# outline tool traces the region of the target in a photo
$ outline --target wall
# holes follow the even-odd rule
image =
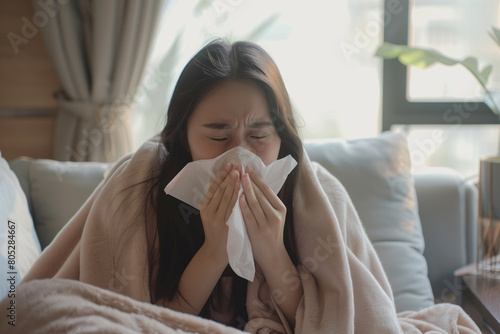
[[[37,31],[22,30],[27,21],[34,23],[34,11],[30,0],[0,0],[0,149],[2,156],[8,160],[23,155],[35,158],[53,158],[53,142],[55,127],[55,116],[58,104],[52,96],[61,86],[57,73],[45,48],[43,38],[37,26]],[[9,38],[13,33],[24,39],[25,43],[19,43],[16,51]],[[25,114],[30,114],[29,118]]]

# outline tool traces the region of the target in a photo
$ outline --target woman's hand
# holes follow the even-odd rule
[[[228,162],[219,173],[207,192],[200,205],[200,213],[203,225],[205,236],[205,242],[203,246],[207,248],[213,255],[219,259],[224,259],[227,261],[227,253],[226,249],[228,229],[226,223],[236,202],[240,185],[240,166],[234,166]]]
[[[240,197],[240,206],[250,239],[255,260],[260,267],[268,284],[270,293],[274,300],[280,308],[292,329],[295,325],[295,317],[299,303],[303,295],[303,288],[297,271],[286,250],[283,240],[284,227],[286,215],[286,207],[277,196],[263,180],[251,171],[242,175],[242,181],[244,192]],[[291,278],[293,282],[283,280],[284,276]]]
[[[286,213],[286,207],[279,198],[261,178],[255,172],[251,171],[242,175],[242,181],[244,193],[240,197],[240,206],[245,222],[253,250],[254,258],[262,268],[271,268],[276,260],[275,256],[283,256],[286,252],[283,240],[283,235]]]
[[[205,237],[205,242],[191,260],[181,276],[178,287],[181,298],[177,298],[172,301],[164,300],[163,306],[179,311],[196,315],[200,313],[227,265],[228,259],[226,248],[228,228],[226,223],[236,202],[240,185],[240,166],[233,166],[227,163],[219,173],[207,192],[200,205],[200,211]]]

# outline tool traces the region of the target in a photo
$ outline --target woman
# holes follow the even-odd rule
[[[120,159],[97,189],[42,254],[20,285],[17,293],[30,300],[36,297],[25,312],[31,316],[20,317],[20,325],[35,329],[40,322],[52,330],[65,321],[72,330],[81,325],[95,332],[94,321],[101,319],[102,326],[118,323],[141,330],[153,327],[159,331],[177,330],[225,333],[236,331],[197,317],[189,317],[169,309],[197,315],[256,333],[418,333],[432,330],[438,333],[477,333],[478,329],[459,307],[444,304],[418,312],[408,312],[398,319],[388,280],[345,189],[331,174],[319,165],[311,163],[303,152],[295,125],[290,101],[277,67],[263,49],[251,43],[214,41],[195,55],[180,76],[169,106],[167,124],[160,137],[147,141],[135,152]],[[214,158],[236,146],[247,148],[267,164],[290,154],[298,163],[276,196],[252,171],[244,174],[239,164],[224,166],[210,186],[197,212],[164,193],[164,188],[187,163],[194,160]],[[256,268],[255,281],[248,282],[235,275],[228,266],[226,249],[227,229],[225,223],[237,201],[241,209],[252,246]],[[44,301],[53,294],[66,300],[68,308]],[[39,316],[34,328],[23,319]],[[57,279],[28,283],[41,277]],[[6,308],[8,300],[4,299],[0,304]],[[237,196],[241,185],[244,193]]]
[[[292,289],[280,277],[290,269],[296,274],[297,256],[293,224],[292,197],[298,172],[293,170],[277,197],[254,172],[241,174],[241,166],[228,166],[220,172],[201,204],[200,215],[194,215],[188,232],[177,200],[164,194],[163,189],[189,161],[214,158],[236,146],[245,147],[260,157],[266,165],[290,153],[300,164],[302,147],[296,128],[289,97],[277,67],[269,55],[257,45],[245,42],[231,44],[218,40],[207,45],[192,58],[181,74],[171,100],[167,115],[167,124],[161,135],[161,142],[168,153],[160,163],[162,171],[155,189],[159,251],[151,268],[158,268],[157,274],[150,273],[156,284],[151,285],[154,302],[185,312],[212,318],[219,313],[232,314],[229,323],[236,326],[246,323],[248,317],[245,306],[247,281],[233,274],[228,265],[226,246],[228,228],[225,224],[236,201],[239,201],[252,245],[255,261],[272,290],[281,291],[284,302],[280,305],[289,323],[293,326],[295,313],[302,294],[302,287]],[[237,199],[241,183],[245,192]]]

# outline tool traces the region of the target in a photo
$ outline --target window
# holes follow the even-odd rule
[[[476,81],[467,71],[459,66],[436,65],[426,69],[408,68],[402,65],[396,60],[384,60],[383,71],[383,112],[382,116],[383,130],[405,130],[408,134],[413,167],[416,172],[428,166],[442,166],[452,168],[471,178],[477,177],[480,157],[487,155],[496,155],[499,149],[500,126],[498,117],[491,112],[483,102],[484,95]],[[490,77],[488,88],[493,89],[500,89],[500,68],[498,60],[500,49],[488,35],[492,26],[500,27],[500,1],[448,0],[385,0],[386,11],[397,3],[405,8],[395,19],[389,21],[384,32],[384,40],[396,44],[406,44],[438,50],[448,56],[458,59],[474,56],[479,59],[481,68],[488,64],[494,64],[494,71]]]
[[[135,143],[138,145],[162,129],[165,121],[165,114],[171,94],[181,70],[193,54],[208,41],[214,37],[225,37],[232,41],[243,39],[257,42],[269,52],[278,65],[298,115],[301,135],[303,139],[332,137],[355,138],[376,136],[380,130],[380,77],[382,61],[373,55],[381,42],[384,24],[383,0],[323,0],[319,1],[287,0],[266,1],[262,0],[222,0],[204,1],[184,0],[170,2],[163,10],[163,18],[155,47],[147,68],[147,74],[135,105],[133,117]]]
[[[407,68],[395,60],[385,60],[383,71],[383,130],[389,130],[393,124],[496,124],[499,120],[482,101],[483,95],[471,74],[458,66],[448,67],[441,65],[436,65],[428,69]],[[451,57],[461,59],[471,55],[478,57],[484,62],[493,63],[498,59],[499,48],[489,37],[487,32],[494,26],[499,26],[499,0],[486,1],[464,0],[384,0],[387,11],[398,2],[405,8],[397,18],[388,22],[384,35],[384,40],[391,43],[433,48]],[[493,87],[498,87],[500,80],[498,65],[493,74]]]

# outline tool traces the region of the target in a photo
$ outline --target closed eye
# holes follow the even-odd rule
[[[259,139],[263,139],[267,137],[268,136],[251,136],[251,138],[259,140]]]
[[[221,138],[209,137],[211,140],[218,141],[224,141],[228,139],[229,138],[223,137],[225,138]]]

